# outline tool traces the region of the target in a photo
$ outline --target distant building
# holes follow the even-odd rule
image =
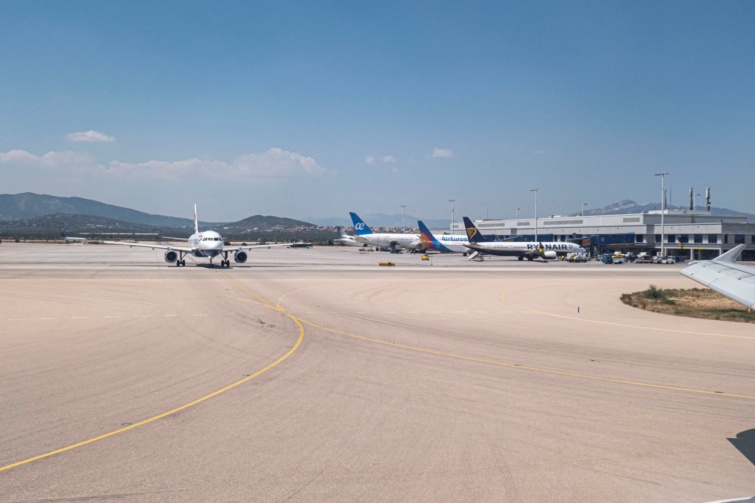
[[[667,210],[663,216],[664,223],[662,232],[661,210],[634,214],[581,216],[554,216],[537,218],[537,233],[539,241],[568,241],[579,240],[593,255],[613,251],[660,253],[662,234],[665,253],[691,259],[712,259],[739,244],[747,244],[741,260],[755,260],[755,223],[748,223],[747,217],[731,216],[713,216],[709,211]],[[481,219],[474,222],[484,235],[493,235],[498,239],[509,239],[527,241],[535,239],[535,218],[506,220]],[[455,232],[464,232],[463,224],[456,223]]]

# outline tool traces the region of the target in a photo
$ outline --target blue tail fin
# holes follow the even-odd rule
[[[420,239],[422,247],[426,249],[431,249],[440,250],[444,248],[442,244],[438,242],[432,233],[421,220],[418,220],[418,226],[420,233]]]
[[[356,235],[360,236],[364,235],[373,234],[373,232],[363,221],[356,213],[350,211],[350,215],[355,229]]]
[[[472,221],[467,217],[463,217],[466,232],[470,243],[479,243],[488,241],[479,231]]]

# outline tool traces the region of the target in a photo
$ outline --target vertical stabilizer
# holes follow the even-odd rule
[[[199,233],[198,226],[198,222],[197,213],[196,202],[194,205],[194,233],[197,234]]]
[[[465,228],[469,242],[472,243],[478,243],[488,241],[479,231],[472,221],[467,217],[463,217]]]
[[[350,214],[355,230],[357,236],[361,236],[371,234],[373,234],[373,232],[363,221],[356,213],[350,211]]]

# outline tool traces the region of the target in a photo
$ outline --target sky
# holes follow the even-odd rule
[[[654,174],[665,171],[672,204],[687,204],[689,187],[702,194],[710,186],[713,205],[755,214],[755,1],[736,1],[413,1],[49,1],[3,0],[0,13],[0,194],[33,193],[83,197],[151,213],[191,218],[195,202],[203,221],[233,221],[258,214],[302,219],[380,213],[413,215],[427,219],[466,215],[479,219],[525,217],[538,215],[570,214],[628,199],[641,203],[661,201],[661,182]]]

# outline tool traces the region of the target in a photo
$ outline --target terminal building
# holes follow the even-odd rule
[[[674,255],[683,260],[705,260],[714,258],[739,244],[747,244],[740,260],[755,261],[755,223],[748,223],[746,216],[713,216],[710,211],[667,209],[633,214],[575,216],[555,216],[525,219],[503,220],[484,219],[474,221],[481,233],[499,240],[536,241],[569,241],[581,243],[593,256],[616,251],[640,253],[645,252],[655,255],[661,254],[662,248],[666,255]],[[455,223],[453,233],[464,232],[463,224]]]

